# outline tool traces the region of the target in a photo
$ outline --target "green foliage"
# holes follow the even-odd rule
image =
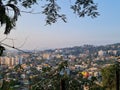
[[[47,70],[45,69],[42,75],[41,73],[39,77],[41,78],[35,85],[35,82],[32,86],[32,90],[83,90],[83,85],[87,84],[87,85],[91,86],[95,84],[92,82],[96,79],[94,77],[93,80],[88,80],[87,78],[83,78],[83,76],[79,75],[81,76],[77,76],[77,72],[76,75],[70,75],[68,74],[64,71],[64,74],[60,75],[62,74],[60,74],[61,70],[64,70],[68,67],[68,62],[66,61],[62,61],[64,62],[61,62],[55,70],[49,69]]]
[[[32,8],[32,5],[37,4],[39,4],[38,0],[0,0],[0,22],[1,26],[4,25],[5,25],[5,32],[3,33],[7,34],[10,33],[11,29],[12,29],[16,26],[16,22],[18,18],[18,17],[20,14],[20,10],[19,6],[22,7],[20,6],[27,8]],[[98,16],[99,15],[97,11],[97,5],[92,1],[94,0],[75,0],[77,1],[72,1],[73,5],[71,5],[71,8],[74,12],[75,13],[80,17],[90,16],[93,18]],[[44,5],[40,8],[44,8],[43,9],[42,13],[46,16],[46,24],[51,24],[57,22],[57,21],[59,18],[63,20],[65,23],[66,21],[66,16],[65,14],[61,14],[59,13],[61,8],[57,2],[59,0],[45,0],[45,5]],[[14,14],[12,17],[10,16],[11,12],[10,14],[11,9],[14,13]],[[42,3],[42,0],[41,1]]]
[[[27,8],[31,8],[31,6],[35,4],[36,2],[37,4],[37,0],[6,0],[9,2],[7,3],[19,4],[20,3],[23,7]]]
[[[106,88],[96,85],[94,85],[89,89],[92,90],[106,90]]]
[[[23,69],[19,63],[18,65],[17,65],[14,67],[15,71],[19,71],[23,70]]]
[[[103,86],[111,89],[115,87],[116,83],[115,80],[116,82],[116,66],[115,65],[111,65],[111,66],[106,67],[101,70],[102,74],[102,80]]]
[[[0,90],[9,90],[10,89],[10,85],[8,81],[3,80],[3,84],[1,89]]]
[[[10,80],[10,84],[9,82],[10,86],[14,86],[18,84],[19,84],[18,80]]]
[[[66,61],[62,62],[58,65],[58,70],[61,71],[61,70],[66,68],[67,66],[68,68],[68,62]]]
[[[7,81],[3,80],[3,84],[1,88],[0,89],[1,90],[18,90],[14,88],[14,86],[19,84],[18,80],[13,80]]]
[[[55,1],[57,0],[47,0],[50,2],[44,6],[43,7],[44,9],[42,13],[46,15],[46,24],[51,24],[56,22],[58,18],[60,18],[65,22],[66,22],[66,18],[64,14],[61,15],[58,13],[61,8],[62,7],[58,6],[58,5]]]
[[[96,12],[97,8],[97,5],[94,4],[93,0],[76,0],[74,5],[71,6],[71,9],[73,9],[74,13],[77,13],[79,17],[85,17],[85,15],[90,16],[93,18],[98,16],[99,14],[100,13]]]
[[[45,72],[49,72],[51,69],[51,67],[42,67],[42,71]]]

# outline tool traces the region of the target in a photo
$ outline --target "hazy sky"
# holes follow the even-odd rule
[[[21,17],[20,15],[19,20],[15,29],[16,30],[12,30],[8,37],[14,39],[15,48],[16,47],[23,49],[38,49],[55,48],[64,47],[75,46],[79,46],[85,44],[102,45],[107,44],[116,43],[120,42],[120,0],[95,0],[96,3],[98,3],[98,11],[100,14],[101,15],[94,19],[89,18],[91,17],[80,18],[76,15],[72,13],[74,12],[68,7],[72,4],[68,1],[70,0],[61,0],[60,4],[62,7],[61,12],[66,14],[67,18],[67,23],[64,23],[64,22],[60,20],[56,23],[51,25],[45,25],[45,17],[41,14],[34,15],[32,14],[21,13]],[[35,13],[36,12],[41,12],[41,8],[37,5],[33,7]],[[13,41],[9,39],[8,39],[3,42],[13,46]],[[6,36],[2,35],[2,31],[0,31],[0,40],[1,40]]]

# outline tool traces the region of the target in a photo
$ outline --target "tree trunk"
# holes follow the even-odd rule
[[[60,90],[66,90],[65,85],[65,81],[66,80],[62,79],[60,81]]]

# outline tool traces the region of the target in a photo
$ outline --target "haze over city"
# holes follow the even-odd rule
[[[63,0],[62,2],[66,3],[65,4],[61,4],[61,5],[63,9],[61,9],[61,13],[65,13],[67,17],[67,24],[60,20],[59,19],[57,23],[50,25],[45,25],[45,19],[44,15],[40,14],[34,14],[22,13],[21,11],[21,16],[20,16],[15,29],[11,31],[11,32],[8,36],[8,38],[11,38],[4,41],[4,43],[6,43],[12,46],[14,41],[15,48],[16,47],[23,49],[32,49],[30,50],[37,49],[57,48],[63,47],[78,46],[85,44],[102,45],[107,44],[116,43],[120,42],[120,18],[120,14],[119,10],[120,6],[120,2],[119,0],[113,1],[115,0],[106,0],[102,1],[98,0],[95,0],[98,5],[98,11],[100,14],[101,15],[94,19],[93,19],[89,17],[81,18],[80,19],[77,15],[73,14],[73,12],[68,6],[72,3],[67,3],[68,2]],[[35,5],[34,8],[33,12],[41,12],[41,9],[39,5]],[[0,40],[4,39],[6,36],[3,35],[3,31],[0,31]],[[27,10],[30,11],[32,10]]]
[[[0,90],[120,90],[120,37],[120,9],[120,0],[67,0],[7,0],[0,0],[0,62]]]

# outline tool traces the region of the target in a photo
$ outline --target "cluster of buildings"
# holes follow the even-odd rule
[[[2,57],[0,57],[0,63],[1,69],[0,69],[2,72],[2,67],[7,66],[8,68],[12,67],[13,68],[18,65],[22,65],[21,66],[23,70],[19,69],[21,70],[15,71],[17,72],[15,73],[20,72],[21,75],[20,80],[22,76],[23,77],[25,78],[27,76],[31,77],[38,76],[39,73],[40,73],[43,67],[52,67],[52,69],[55,69],[58,65],[60,62],[64,61],[68,61],[68,67],[71,72],[82,72],[82,74],[86,76],[86,75],[90,77],[91,76],[98,76],[99,73],[100,75],[100,69],[103,67],[113,64],[117,59],[116,56],[117,58],[120,54],[120,48],[119,50],[120,45],[118,43],[117,47],[116,45],[97,47],[96,47],[89,45],[84,46],[80,47],[67,48],[51,50],[37,51],[35,52],[31,51],[30,53],[26,53],[14,52],[12,54],[6,55]],[[35,72],[40,72],[38,73]],[[12,73],[11,71],[10,73]],[[27,79],[28,81],[28,78]]]
[[[23,58],[21,57],[16,56],[14,57],[8,56],[10,57],[6,56],[4,57],[0,57],[0,65],[3,66],[1,65],[6,65],[10,67],[20,64],[22,64],[22,62]]]

